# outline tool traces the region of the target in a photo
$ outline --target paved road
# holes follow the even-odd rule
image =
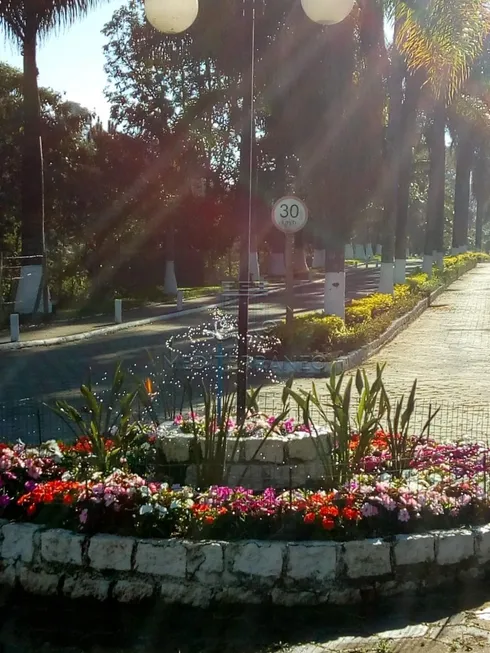
[[[208,319],[205,313],[186,316],[177,316],[170,322],[161,322],[90,340],[53,347],[29,349],[0,353],[0,402],[14,402],[24,398],[39,398],[48,399],[61,396],[71,397],[77,393],[80,383],[91,368],[95,379],[102,377],[105,372],[110,372],[118,361],[123,361],[128,366],[136,366],[142,374],[148,361],[147,350],[161,351],[167,338],[190,327],[198,326]],[[257,328],[266,320],[283,319],[285,299],[282,292],[261,298],[253,298],[250,311],[250,325],[252,329]],[[351,270],[347,278],[347,296],[351,298],[374,291],[377,285],[378,270]],[[296,306],[302,310],[321,309],[323,298],[323,283],[319,281],[296,288]]]

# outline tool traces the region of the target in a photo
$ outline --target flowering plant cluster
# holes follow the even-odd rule
[[[490,520],[490,504],[487,493],[487,475],[490,470],[490,449],[479,443],[439,443],[426,439],[397,437],[378,429],[365,447],[359,434],[350,434],[346,448],[351,472],[345,481],[333,483],[320,490],[271,488],[259,493],[247,488],[206,483],[201,490],[171,484],[154,464],[158,449],[158,437],[149,431],[134,439],[124,453],[111,438],[92,439],[81,436],[72,444],[48,442],[39,447],[29,447],[20,442],[12,446],[0,445],[0,514],[9,518],[29,520],[91,533],[106,532],[144,536],[231,539],[253,538],[310,539],[348,539],[476,524]],[[294,437],[295,433],[308,433],[308,428],[290,418],[279,419],[257,414],[248,417],[245,423],[249,435],[265,432],[273,426],[275,433]],[[98,457],[94,447],[99,445],[117,464],[108,471],[94,467],[90,462]],[[203,420],[197,415],[176,418],[174,428],[183,432]],[[402,444],[410,454],[401,467],[393,461]],[[238,427],[229,420],[230,433]],[[330,441],[335,446],[335,434]]]
[[[353,539],[370,536],[383,536],[482,522],[490,518],[489,505],[481,486],[470,482],[457,482],[430,486],[404,479],[395,483],[363,476],[348,486],[331,492],[294,490],[279,492],[271,488],[259,493],[240,487],[235,488],[214,486],[201,493],[188,488],[148,481],[136,475],[117,471],[105,478],[97,478],[85,483],[73,481],[49,481],[40,484],[16,500],[25,518],[43,521],[56,510],[56,525],[74,528],[83,532],[110,532],[146,536],[224,539],[260,538],[301,539]]]
[[[228,432],[231,437],[238,435],[240,430],[240,435],[251,435],[266,431],[274,425],[273,432],[279,435],[289,435],[299,432],[305,432],[309,431],[309,427],[296,422],[292,416],[280,421],[276,416],[270,416],[259,413],[250,413],[241,427],[231,418],[227,420],[227,426]],[[166,429],[178,433],[204,435],[205,431],[205,420],[203,416],[193,412],[186,415],[179,414],[175,417],[173,423]]]

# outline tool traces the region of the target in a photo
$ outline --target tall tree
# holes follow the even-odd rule
[[[23,262],[16,300],[16,311],[23,313],[31,313],[39,308],[44,280],[43,268],[45,251],[44,216],[44,187],[40,105],[38,84],[37,49],[39,40],[55,29],[70,24],[97,4],[101,0],[0,0],[0,24],[8,38],[15,42],[23,53],[23,110],[24,114],[23,137],[21,226],[22,250]],[[47,308],[46,295],[43,307]]]

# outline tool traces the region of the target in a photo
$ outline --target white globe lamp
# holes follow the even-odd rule
[[[145,12],[148,22],[156,29],[160,32],[168,34],[177,34],[186,31],[194,22],[198,14],[199,6],[198,0],[145,0]]]
[[[302,7],[306,15],[313,21],[321,25],[333,25],[342,22],[350,13],[354,6],[355,0],[301,0]]]

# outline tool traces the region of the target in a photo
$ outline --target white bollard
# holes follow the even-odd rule
[[[115,321],[116,324],[121,324],[123,320],[122,317],[122,300],[120,299],[115,299],[114,307]]]
[[[183,309],[183,295],[182,291],[178,290],[177,293],[177,311],[182,311]]]
[[[20,339],[19,315],[19,314],[15,313],[10,315],[10,336],[11,342],[18,342]]]

